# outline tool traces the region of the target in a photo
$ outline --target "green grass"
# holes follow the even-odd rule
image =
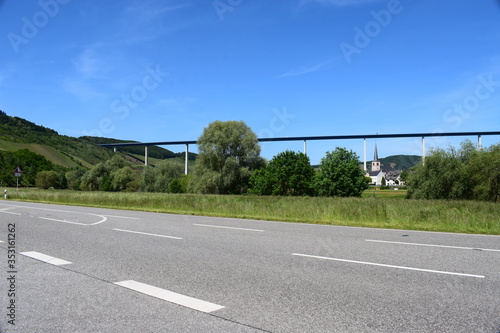
[[[213,216],[309,223],[351,226],[468,233],[500,235],[500,205],[495,203],[470,201],[418,200],[404,200],[400,198],[386,198],[378,197],[356,198],[281,197],[234,196],[179,194],[139,193],[83,192],[63,190],[50,190],[20,189],[17,197],[14,190],[10,191],[12,199],[37,202],[87,206],[168,213]]]

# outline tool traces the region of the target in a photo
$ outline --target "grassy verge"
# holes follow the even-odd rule
[[[88,192],[82,192],[63,190],[50,190],[20,189],[18,195],[11,195],[12,199],[28,201],[109,208],[182,214],[228,217],[335,225],[434,231],[489,234],[500,235],[500,204],[470,201],[418,200],[404,200],[400,198],[383,198],[377,197],[355,198],[282,197],[235,196],[200,195],[184,194]]]

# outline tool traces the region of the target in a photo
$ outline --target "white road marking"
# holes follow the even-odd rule
[[[260,232],[264,232],[264,230],[254,229],[242,228],[234,227],[220,226],[214,225],[198,224],[194,224],[192,225],[206,227],[218,228],[231,229],[236,230],[251,231]]]
[[[20,213],[10,212],[9,212],[6,210],[16,209],[16,207],[8,207],[0,209],[0,213],[4,213],[14,215],[21,215]]]
[[[18,213],[5,211],[0,211],[0,213],[2,213],[14,215],[18,215],[18,216],[22,214]]]
[[[140,220],[140,218],[132,217],[121,216],[109,215],[105,214],[107,215],[99,215],[97,216],[102,216],[116,218],[128,219],[135,220]],[[97,215],[95,214],[89,214],[92,215]]]
[[[201,300],[188,296],[180,294],[160,288],[149,285],[132,280],[126,280],[128,281],[115,282],[114,284],[151,296],[173,303],[196,310],[203,312],[208,313],[224,308],[224,306],[219,305]]]
[[[102,215],[92,214],[88,213],[88,215],[90,215],[97,216],[102,218],[102,220],[95,223],[90,224],[88,225],[93,226],[104,222],[107,221],[107,217]]]
[[[152,236],[167,238],[175,239],[179,240],[183,239],[179,237],[169,236],[157,234],[148,233],[135,231],[119,229],[113,229],[111,230],[126,232],[138,234]]]
[[[374,240],[367,239],[364,241],[373,242],[385,243],[394,244],[410,245],[417,246],[438,247],[443,248],[457,249],[474,250],[486,251],[495,252],[500,252],[500,250],[498,249],[493,249],[477,248],[469,247],[449,246],[444,245],[428,244],[420,243],[400,242],[394,241]]]
[[[462,276],[466,277],[485,278],[485,276],[479,275],[461,273],[442,271],[426,269],[417,268],[402,266],[391,265],[359,261],[343,259],[319,256],[303,254],[296,253],[292,253],[292,255],[312,258],[328,260],[344,262],[351,263],[362,264],[376,266],[401,269],[418,271],[434,273],[443,274]]]
[[[71,264],[71,262],[61,259],[57,258],[37,252],[33,251],[30,251],[26,252],[20,252],[22,255],[48,263],[54,265],[58,265],[56,266],[62,265]]]
[[[79,225],[88,226],[88,224],[87,224],[76,222],[69,221],[65,220],[60,220],[51,218],[41,217],[37,217],[44,220],[54,221],[64,223]]]

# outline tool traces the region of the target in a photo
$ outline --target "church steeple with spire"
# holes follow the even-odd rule
[[[380,171],[380,161],[378,159],[378,155],[377,146],[375,142],[374,157],[374,158],[372,162],[371,170],[372,172],[376,171]]]

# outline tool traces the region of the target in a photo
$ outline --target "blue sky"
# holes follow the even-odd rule
[[[196,140],[209,123],[216,120],[243,120],[261,137],[273,137],[360,134],[468,131],[499,131],[500,125],[500,2],[496,0],[291,0],[287,1],[237,0],[127,0],[117,1],[77,0],[0,1],[0,108],[10,115],[22,117],[70,136],[95,135],[146,142],[157,141]],[[310,141],[307,149],[313,163],[318,163],[325,152],[340,146],[352,149],[362,158],[363,141]],[[377,140],[379,156],[421,153],[420,139],[398,140]],[[262,155],[268,158],[285,149],[302,150],[303,142],[264,143]],[[446,147],[463,139],[427,139],[428,146]],[[498,137],[483,137],[483,145],[500,142]],[[368,140],[368,158],[372,158],[374,141]],[[184,147],[166,147],[181,152]]]

